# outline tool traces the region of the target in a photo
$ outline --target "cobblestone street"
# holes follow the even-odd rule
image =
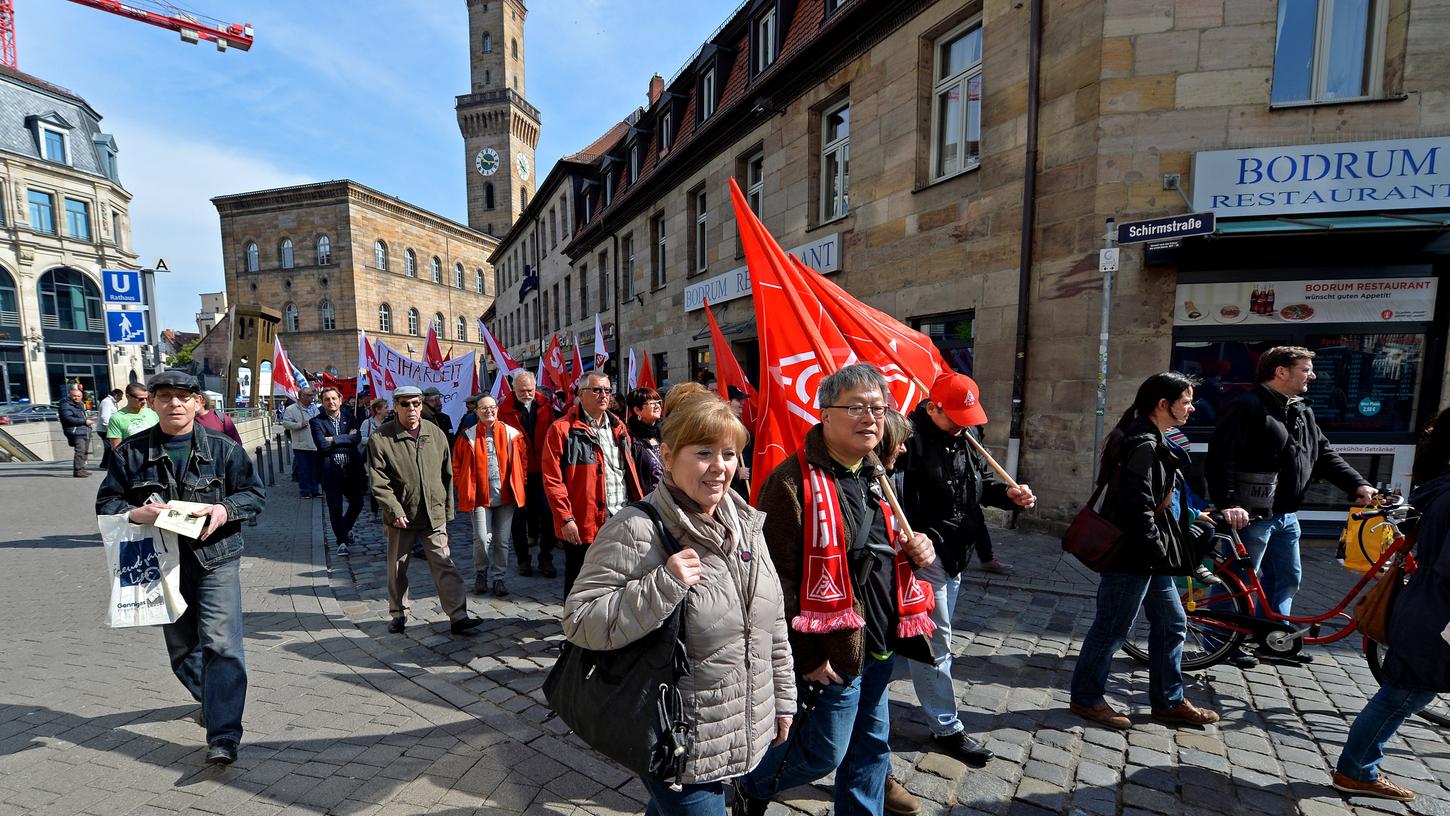
[[[350,558],[336,558],[321,501],[301,501],[285,476],[272,490],[266,515],[248,534],[243,576],[250,686],[242,758],[227,770],[206,767],[196,708],[167,669],[159,632],[101,628],[105,570],[89,507],[96,482],[71,480],[65,467],[36,465],[0,470],[4,539],[9,561],[4,594],[11,624],[0,685],[0,814],[308,813],[369,814],[639,813],[644,796],[638,781],[584,749],[543,706],[540,686],[553,659],[561,579],[509,576],[507,598],[470,596],[469,609],[489,622],[475,638],[450,636],[424,565],[413,565],[414,614],[404,635],[387,635],[381,529],[364,513]],[[999,758],[980,771],[924,749],[928,734],[902,664],[892,688],[895,771],[932,814],[1291,814],[1450,813],[1450,749],[1444,731],[1412,719],[1391,743],[1385,771],[1422,795],[1409,805],[1341,798],[1326,783],[1351,719],[1375,685],[1354,638],[1318,650],[1310,666],[1217,667],[1191,677],[1189,697],[1224,714],[1217,727],[1173,731],[1147,721],[1146,673],[1123,658],[1116,663],[1109,699],[1133,707],[1135,726],[1127,735],[1089,726],[1066,711],[1066,689],[1077,647],[1091,620],[1095,580],[1045,537],[1001,530],[996,550],[1016,571],[1008,578],[969,572],[959,607],[956,673],[967,732],[986,737]],[[1324,607],[1353,583],[1325,546],[1309,547],[1300,608]],[[795,791],[771,813],[829,813],[827,787]],[[462,518],[449,528],[455,559],[472,586],[470,531]]]

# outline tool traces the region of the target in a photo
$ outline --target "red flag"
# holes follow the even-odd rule
[[[431,322],[426,338],[424,353],[424,363],[430,368],[436,370],[441,369],[444,360],[437,336],[435,327]]]
[[[451,343],[449,349],[443,358],[443,362],[451,361],[454,349],[453,345]]]
[[[578,391],[579,383],[583,376],[583,363],[581,357],[578,337],[576,332],[573,336],[574,343],[572,352],[571,369],[571,375],[568,385],[566,404],[571,404]]]
[[[552,338],[541,360],[541,366],[544,372],[548,387],[557,392],[561,391],[566,387],[568,376],[557,335]]]
[[[637,388],[643,388],[658,389],[652,370],[650,359],[650,355],[646,352],[641,355],[642,359],[642,365],[637,380]]]
[[[757,393],[751,385],[718,324],[709,305],[708,299],[704,299],[704,306],[711,333],[717,379],[717,389],[721,398],[728,401],[730,387],[735,387],[745,395],[741,419],[754,435]]]
[[[299,386],[294,376],[291,363],[281,343],[279,335],[274,335],[274,358],[272,362],[272,395],[257,394],[260,396],[285,395],[295,399],[298,397]]]

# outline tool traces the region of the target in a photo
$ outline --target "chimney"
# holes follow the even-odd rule
[[[664,90],[664,81],[660,75],[657,73],[652,76],[650,81],[648,95],[650,107],[658,101]]]

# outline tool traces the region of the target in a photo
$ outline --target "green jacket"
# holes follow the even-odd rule
[[[438,528],[454,518],[453,477],[450,452],[446,436],[435,423],[421,422],[417,440],[395,420],[386,423],[370,436],[367,452],[373,495],[382,507],[384,524],[390,525],[398,517],[406,517],[411,530],[430,530]]]

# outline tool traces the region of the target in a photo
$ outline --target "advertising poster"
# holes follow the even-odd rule
[[[1178,286],[1174,312],[1174,325],[1182,327],[1241,324],[1256,325],[1289,325],[1293,324],[1427,322],[1433,320],[1437,281],[1428,277],[1405,278],[1345,279],[1182,284]]]

